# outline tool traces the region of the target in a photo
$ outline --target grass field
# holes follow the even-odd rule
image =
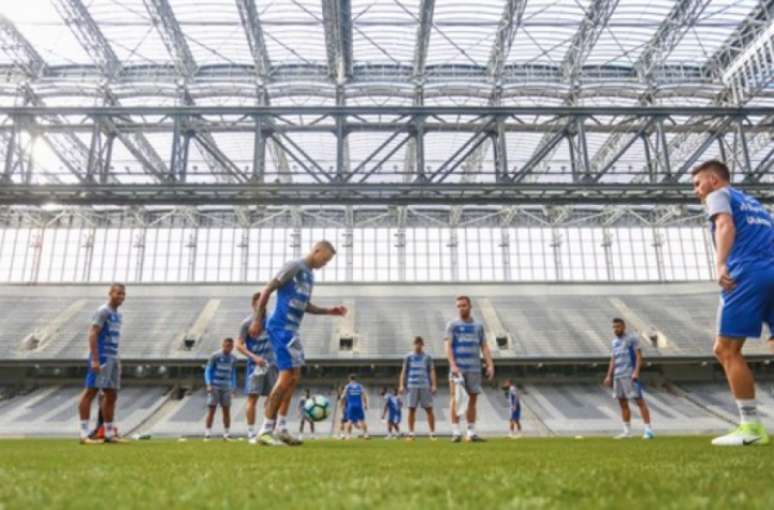
[[[376,508],[424,509],[441,508],[525,509],[553,508],[696,509],[705,508],[774,509],[774,448],[712,449],[706,437],[668,438],[647,442],[637,439],[615,441],[608,439],[552,439],[493,440],[483,444],[450,444],[447,440],[406,442],[381,440],[309,441],[300,448],[262,448],[243,443],[150,440],[121,445],[80,446],[74,440],[0,440],[0,509],[99,508],[258,508],[303,509]]]

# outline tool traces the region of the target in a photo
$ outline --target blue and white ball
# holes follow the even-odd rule
[[[316,395],[305,401],[304,408],[304,414],[310,421],[317,422],[324,420],[329,416],[331,405],[329,399],[321,395]]]

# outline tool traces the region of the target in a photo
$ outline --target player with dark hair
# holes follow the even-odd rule
[[[211,355],[206,366],[204,375],[207,393],[207,400],[208,412],[206,416],[205,441],[209,440],[214,417],[217,407],[220,406],[222,410],[223,426],[223,440],[230,441],[230,412],[232,395],[236,387],[236,358],[233,354],[234,342],[233,338],[225,338],[222,342],[222,349],[215,352]]]
[[[721,161],[711,160],[698,165],[692,172],[693,191],[705,206],[716,254],[716,278],[721,289],[714,353],[724,370],[739,411],[740,425],[732,432],[714,439],[711,444],[721,446],[764,445],[770,443],[767,432],[760,421],[757,409],[754,377],[741,351],[747,338],[760,338],[764,323],[768,324],[770,336],[774,336],[774,220],[767,210],[754,198],[731,186],[729,168]]]
[[[513,439],[517,438],[521,438],[521,433],[522,429],[520,421],[521,421],[521,405],[518,390],[512,380],[508,379],[502,388],[505,391],[509,406],[509,438]]]
[[[435,419],[433,407],[433,398],[437,390],[436,372],[431,356],[424,351],[424,341],[422,337],[418,336],[413,340],[414,350],[405,356],[399,382],[399,394],[407,394],[408,420],[408,435],[407,440],[413,440],[415,436],[416,409],[421,406],[425,411],[427,415],[430,438],[434,440],[435,428]]]
[[[347,438],[350,438],[353,425],[357,428],[361,430],[362,438],[369,439],[367,424],[365,417],[365,412],[368,408],[368,400],[367,395],[363,387],[358,383],[354,374],[349,375],[349,382],[345,387],[343,391],[342,398],[346,405],[346,412],[348,420],[347,429]]]
[[[312,400],[310,391],[307,387],[304,392],[304,397],[299,398],[298,405],[298,413],[300,422],[299,427],[299,438],[301,439],[303,435],[304,429],[304,425],[308,423],[311,435],[315,433],[315,426],[314,421],[310,420],[306,415],[304,411],[305,406],[306,402]]]
[[[640,372],[642,365],[642,354],[638,339],[635,335],[626,332],[626,326],[624,320],[620,318],[614,318],[612,322],[614,337],[612,341],[612,354],[604,384],[613,387],[614,398],[618,400],[621,409],[623,424],[623,431],[614,438],[619,439],[629,438],[631,431],[631,413],[628,402],[633,399],[638,407],[644,423],[644,430],[643,439],[650,439],[654,437],[651,425],[650,414],[648,407],[644,399],[642,387],[639,381]]]

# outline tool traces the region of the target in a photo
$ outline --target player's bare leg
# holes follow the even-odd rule
[[[210,439],[211,431],[214,420],[214,418],[217,408],[216,406],[209,406],[207,412],[205,423],[205,432],[204,441],[208,441]]]
[[[413,440],[415,435],[416,408],[408,408],[408,432],[409,432],[407,440]]]
[[[90,412],[92,403],[99,390],[95,388],[88,388],[83,391],[79,404],[79,415],[81,423],[80,428],[80,440],[81,444],[99,444],[103,442],[102,440],[92,439],[89,438],[89,428]]]
[[[428,425],[430,434],[430,439],[435,441],[435,420],[434,411],[432,407],[425,408],[427,416]]]
[[[477,411],[476,407],[478,394],[471,394],[469,396],[468,406],[466,412],[467,427],[466,441],[471,442],[483,441],[483,439],[479,437],[475,431],[475,426],[477,415]]]
[[[290,372],[291,376],[287,388],[286,388],[281,402],[278,409],[278,413],[276,429],[276,435],[278,439],[291,446],[302,445],[302,441],[289,433],[287,426],[287,417],[290,407],[293,395],[300,379],[300,368],[293,368]]]
[[[615,439],[622,439],[630,437],[631,431],[631,411],[628,403],[628,399],[618,399],[619,404],[621,409],[621,413],[623,424],[623,432],[616,436],[615,435]]]
[[[259,399],[257,395],[248,395],[246,405],[246,420],[248,432],[248,440],[251,444],[257,443],[255,430],[256,412],[257,403]]]
[[[106,442],[122,443],[127,441],[117,436],[115,432],[114,418],[117,399],[117,391],[114,389],[104,389],[103,392],[102,411],[105,424],[105,434]]]
[[[769,443],[768,434],[758,419],[755,398],[755,387],[753,375],[742,353],[744,342],[743,338],[736,339],[731,337],[718,336],[714,346],[714,354],[723,367],[732,393],[737,403],[740,413],[740,426],[729,434],[717,438],[711,443],[721,446],[756,445],[764,445]]]
[[[635,399],[635,401],[639,409],[640,415],[643,421],[644,425],[644,430],[643,439],[650,439],[654,438],[653,433],[651,426],[651,418],[649,409],[646,402],[643,398]]]
[[[284,370],[280,371],[278,378],[264,405],[264,421],[259,436],[259,440],[261,444],[269,446],[277,446],[285,444],[274,437],[275,424],[281,407],[289,390],[291,397],[297,378],[298,369],[297,369]]]
[[[224,430],[223,437],[226,441],[230,440],[230,427],[231,421],[230,410],[230,406],[222,407],[222,415]]]

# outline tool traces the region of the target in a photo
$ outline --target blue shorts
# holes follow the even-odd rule
[[[768,265],[764,264],[759,264],[746,267],[739,272],[733,271],[732,275],[737,285],[732,291],[721,293],[717,316],[717,333],[722,336],[740,338],[759,338],[762,332],[763,323],[767,323],[770,331],[770,336],[774,336],[774,280],[774,263]]]
[[[388,422],[394,424],[399,424],[401,421],[401,413],[399,412],[390,412],[388,416]]]
[[[521,415],[521,408],[519,404],[514,411],[511,412],[511,421],[520,421]]]
[[[345,423],[349,421],[347,410],[345,407],[342,411],[341,418],[341,423]]]
[[[362,406],[348,406],[346,412],[348,417],[348,421],[355,423],[361,422],[365,420],[364,410]]]
[[[303,345],[297,332],[285,330],[273,330],[269,329],[267,331],[275,356],[277,368],[281,371],[289,370],[294,368],[298,368],[304,365],[304,358]]]

